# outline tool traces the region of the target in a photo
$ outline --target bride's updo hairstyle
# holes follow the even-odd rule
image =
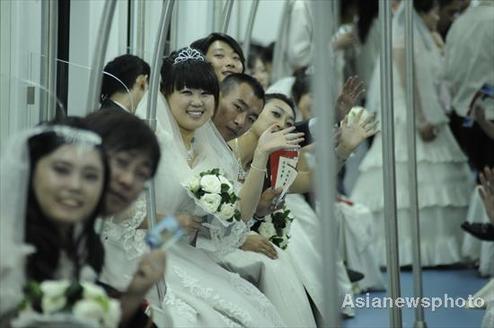
[[[81,118],[71,118],[64,122],[53,125],[40,126],[41,132],[30,137],[28,141],[28,149],[30,160],[30,172],[26,208],[25,242],[34,246],[37,250],[27,258],[26,267],[27,278],[32,280],[41,281],[55,278],[56,271],[59,267],[62,249],[73,264],[74,272],[74,278],[78,279],[81,267],[87,264],[97,273],[101,271],[104,258],[104,250],[100,240],[94,229],[95,221],[103,207],[103,196],[106,191],[109,175],[109,170],[105,154],[102,148],[101,139],[94,133],[89,131]],[[34,190],[34,173],[40,160],[54,152],[64,145],[73,145],[80,146],[82,150],[87,149],[96,150],[103,165],[103,181],[101,193],[97,204],[88,217],[82,219],[76,224],[70,224],[70,228],[66,230],[66,236],[61,236],[60,223],[56,222],[45,214]]]
[[[219,102],[219,83],[213,68],[210,63],[208,63],[203,55],[198,50],[186,47],[174,52],[169,56],[164,59],[161,71],[161,80],[162,78],[161,91],[165,97],[170,96],[175,90],[179,91],[185,88],[194,89],[199,89],[207,92],[213,95],[215,100],[215,112]]]

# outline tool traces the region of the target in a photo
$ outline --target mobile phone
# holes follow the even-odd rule
[[[316,117],[311,119],[295,123],[295,132],[300,133],[304,133],[304,140],[300,144],[301,147],[304,147],[314,142],[313,133],[317,121]]]
[[[146,235],[145,240],[149,247],[153,249],[161,248],[161,249],[165,250],[172,246],[176,242],[184,235],[184,233],[179,224],[175,216],[166,216],[157,224],[151,229],[150,229]]]

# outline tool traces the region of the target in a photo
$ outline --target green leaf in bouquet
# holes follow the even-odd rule
[[[238,221],[242,220],[241,219],[241,214],[239,210],[237,209],[236,208],[235,213],[233,217],[235,219]]]
[[[228,193],[228,192],[230,188],[227,184],[221,184],[221,191],[222,195],[224,193]]]
[[[67,301],[66,309],[68,309],[72,308],[75,303],[83,298],[83,290],[84,292],[82,285],[77,281],[75,281],[69,286],[65,292],[65,294]]]
[[[42,311],[41,305],[41,301],[43,296],[43,292],[42,291],[39,283],[35,281],[29,281],[24,287],[23,289],[25,297],[19,306],[20,310],[26,309],[30,305],[35,311],[40,312]]]

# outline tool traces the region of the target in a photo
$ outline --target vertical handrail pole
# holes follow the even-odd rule
[[[323,327],[339,327],[339,308],[336,296],[338,288],[336,281],[336,252],[337,248],[334,209],[334,205],[336,197],[336,166],[333,135],[334,117],[334,109],[331,105],[328,111],[328,104],[335,104],[333,88],[328,91],[328,86],[332,85],[330,79],[334,72],[333,54],[328,51],[328,42],[334,34],[334,27],[327,18],[332,16],[332,6],[331,1],[312,1],[314,16],[314,36],[313,40],[315,49],[313,58],[315,70],[313,81],[315,101],[314,106],[317,110],[318,123],[317,130],[318,142],[316,142],[316,156],[318,165],[316,165],[316,188],[320,206],[318,214],[321,220],[321,232],[322,238],[321,253],[323,257],[323,264],[321,276],[324,281],[324,306],[322,310],[323,322]]]
[[[221,32],[226,34],[228,32],[229,22],[230,24],[231,15],[234,3],[234,0],[227,0],[227,3],[226,1],[225,6],[222,12],[222,14],[224,18],[221,28]]]
[[[247,60],[249,55],[252,33],[254,25],[256,15],[259,3],[259,0],[253,0],[250,11],[247,25],[245,33],[245,37],[243,41],[243,49],[244,56]]]
[[[116,5],[116,0],[107,0],[105,3],[98,31],[93,58],[92,59],[90,78],[86,111],[91,112],[97,110],[99,106],[102,80],[104,63],[111,27]]]
[[[381,30],[381,42],[380,71],[382,114],[383,170],[384,214],[384,219],[386,242],[386,252],[388,276],[389,283],[388,288],[389,293],[392,300],[396,300],[400,295],[400,282],[399,261],[396,196],[396,179],[395,164],[394,141],[394,120],[393,97],[392,44],[392,18],[390,2],[387,0],[379,0],[379,7]],[[402,326],[402,319],[401,308],[395,306],[390,309],[390,322],[389,326],[398,328]]]
[[[153,131],[156,131],[156,108],[159,89],[160,77],[160,72],[163,60],[163,56],[166,44],[166,39],[170,26],[173,9],[176,0],[163,1],[163,5],[160,18],[160,29],[158,32],[154,51],[149,84],[148,98],[146,116],[146,120]],[[154,180],[151,180],[146,191],[146,200],[148,225],[150,229],[155,226],[157,221],[156,214],[156,200]],[[164,280],[156,284],[158,296],[160,301],[160,305],[162,305],[165,297]]]
[[[56,113],[56,87],[57,65],[57,51],[58,29],[58,1],[44,1],[41,3],[42,9],[42,24],[41,37],[42,39],[43,53],[41,57],[40,84],[46,88],[46,92],[40,92],[40,121],[48,121],[54,118]]]
[[[415,84],[414,65],[414,48],[413,17],[413,1],[405,1],[405,47],[406,51],[405,56],[406,65],[405,69],[406,83],[407,121],[407,143],[408,159],[407,163],[409,187],[408,194],[409,194],[410,218],[412,227],[413,271],[414,297],[421,299],[423,296],[423,290],[420,247],[420,228],[419,211],[418,196],[416,150],[416,133],[414,88]],[[414,327],[419,328],[426,328],[426,323],[424,317],[424,310],[421,303],[415,309],[415,318]]]
[[[130,29],[130,49],[129,53],[133,54],[144,59],[145,26],[145,1],[135,0],[130,0]]]

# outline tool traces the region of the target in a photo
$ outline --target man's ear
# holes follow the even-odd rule
[[[146,90],[148,82],[148,75],[142,74],[138,76],[136,80],[137,87],[143,90]]]

